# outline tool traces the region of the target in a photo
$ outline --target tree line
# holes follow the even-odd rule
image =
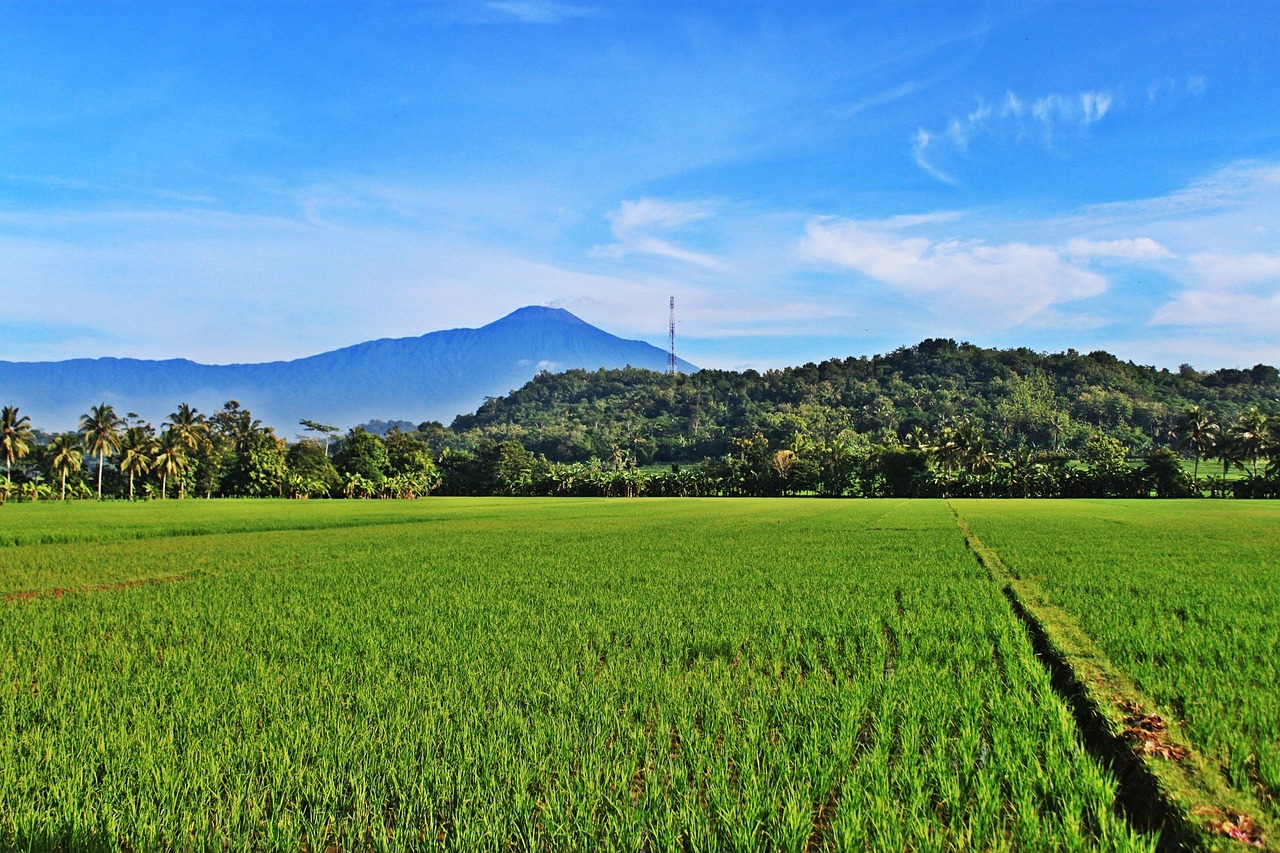
[[[431,449],[419,439],[400,432],[383,439],[356,428],[345,436],[331,455],[330,440],[337,428],[306,421],[300,425],[316,436],[288,443],[234,400],[207,416],[184,402],[157,428],[132,412],[120,417],[109,403],[93,406],[81,417],[78,431],[48,435],[37,431],[15,405],[0,409],[0,449],[5,465],[5,478],[0,483],[0,502],[10,499],[124,498],[249,497],[415,497],[428,494],[440,484]]]
[[[876,495],[1109,496],[1190,494],[1275,496],[1279,490],[1280,371],[1269,365],[1204,372],[1184,364],[1175,372],[1122,361],[1107,352],[1039,354],[1026,349],[988,349],[947,339],[932,339],[882,355],[832,360],[765,372],[707,370],[675,376],[632,368],[540,374],[507,395],[490,399],[451,423],[374,422],[346,431],[308,419],[299,423],[305,435],[287,442],[234,400],[208,416],[181,404],[157,428],[132,413],[120,416],[105,402],[85,412],[75,433],[41,433],[12,405],[0,416],[0,448],[5,466],[0,499],[59,497],[412,497],[424,495]]]
[[[6,466],[0,501],[11,499],[243,497],[336,498],[411,498],[429,495],[588,496],[851,496],[1096,497],[1191,496],[1280,497],[1280,418],[1252,405],[1224,428],[1204,407],[1190,406],[1175,418],[1169,445],[1156,447],[1135,460],[1121,438],[1094,432],[1079,450],[1015,448],[1001,453],[978,421],[965,417],[944,423],[934,435],[917,426],[902,436],[889,431],[877,436],[846,429],[827,437],[795,430],[781,443],[760,432],[730,438],[727,453],[692,463],[642,467],[626,442],[615,443],[607,456],[567,462],[554,460],[515,441],[471,436],[429,422],[407,432],[395,427],[382,436],[358,427],[347,431],[306,419],[299,423],[311,436],[287,443],[233,400],[209,417],[182,403],[158,429],[131,413],[121,418],[106,402],[88,409],[75,432],[43,435],[13,405],[0,409],[0,449]],[[1222,472],[1201,477],[1201,465],[1220,464]]]

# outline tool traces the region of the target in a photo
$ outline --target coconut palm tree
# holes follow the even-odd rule
[[[1266,445],[1264,449],[1264,454],[1268,459],[1273,470],[1280,467],[1280,416],[1268,416],[1266,423]]]
[[[1267,416],[1256,406],[1251,406],[1241,414],[1236,424],[1232,426],[1231,430],[1239,444],[1242,456],[1251,462],[1252,474],[1256,477],[1258,457],[1264,454],[1268,439]]]
[[[997,458],[985,436],[978,434],[972,440],[966,460],[967,471],[972,474],[985,474],[990,473],[995,469]]]
[[[175,412],[169,414],[169,419],[163,426],[173,432],[189,454],[196,454],[209,439],[209,427],[206,417],[186,403],[181,403]],[[185,483],[179,480],[179,499],[185,498]]]
[[[186,470],[189,464],[189,460],[186,454],[185,445],[176,431],[172,428],[163,431],[156,440],[154,447],[154,455],[152,459],[152,470],[159,473],[162,487],[161,492],[162,499],[167,497],[167,480],[170,475],[177,476]]]
[[[1233,467],[1243,471],[1245,467],[1244,462],[1246,458],[1244,447],[1234,428],[1220,431],[1217,435],[1211,450],[1208,455],[1221,461],[1223,465],[1223,478],[1227,477]]]
[[[929,437],[925,430],[921,426],[917,425],[912,428],[904,438],[902,442],[903,446],[909,449],[924,452],[932,452],[933,448],[930,443]]]
[[[1198,484],[1198,465],[1201,457],[1210,451],[1217,439],[1219,426],[1213,422],[1211,414],[1197,404],[1188,408],[1177,420],[1175,426],[1175,433],[1180,439],[1178,446],[1191,449],[1193,456],[1193,482]]]
[[[0,412],[0,452],[3,452],[6,464],[6,480],[11,480],[11,470],[13,462],[24,457],[30,452],[34,439],[28,416],[18,416],[19,408],[15,406],[5,406]]]
[[[61,499],[65,501],[66,497],[66,481],[68,473],[79,471],[83,462],[80,439],[75,433],[62,433],[54,437],[49,445],[50,459],[50,464],[53,470],[59,474],[61,483]]]
[[[146,429],[140,426],[132,426],[125,431],[121,446],[121,456],[119,467],[122,473],[126,473],[129,478],[129,500],[134,500],[134,480],[136,475],[147,473],[151,469],[152,460],[150,455],[152,440]]]
[[[113,454],[119,449],[121,437],[120,428],[125,422],[115,414],[113,407],[104,402],[97,406],[91,407],[88,413],[81,416],[80,433],[84,440],[86,448],[98,457],[97,482],[97,496],[101,501],[102,493],[102,474],[105,457],[109,454]]]

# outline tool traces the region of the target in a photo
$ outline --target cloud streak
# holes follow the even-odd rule
[[[799,249],[802,258],[852,270],[890,287],[938,319],[950,324],[960,319],[972,328],[1008,328],[1026,323],[1051,306],[1099,295],[1107,289],[1107,279],[1094,271],[1076,266],[1054,248],[1019,242],[992,244],[985,241],[934,237],[910,233],[891,222],[827,218],[810,220]]]
[[[492,0],[485,4],[486,8],[503,16],[523,23],[538,24],[555,24],[568,19],[586,17],[595,14],[595,10],[589,7],[557,2],[550,0]]]
[[[1141,237],[1099,241],[1082,238],[1074,238],[1067,242],[1066,251],[1070,257],[1088,257],[1113,258],[1131,260],[1147,260],[1169,258],[1173,257],[1173,253],[1164,246],[1148,237]]]
[[[987,138],[1022,143],[1030,141],[1051,149],[1058,138],[1083,136],[1122,105],[1119,89],[1092,89],[1069,94],[1054,93],[1030,99],[1009,90],[997,103],[979,97],[975,107],[964,115],[950,117],[943,130],[935,130],[919,127],[913,140],[912,151],[914,160],[921,169],[944,183],[957,184],[956,179],[937,160],[966,153],[975,140]]]
[[[606,217],[611,223],[611,230],[616,242],[594,248],[590,254],[599,257],[621,258],[634,254],[656,256],[712,269],[722,267],[721,261],[708,255],[680,247],[660,235],[677,231],[712,217],[714,207],[706,202],[679,202],[648,198],[643,198],[635,201],[627,200]]]

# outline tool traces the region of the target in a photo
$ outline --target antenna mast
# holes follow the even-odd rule
[[[679,371],[678,362],[676,354],[676,335],[675,302],[674,296],[671,296],[669,302],[669,345],[667,369],[667,373],[671,375],[678,375]]]

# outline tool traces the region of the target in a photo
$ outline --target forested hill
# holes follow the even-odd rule
[[[1120,439],[1133,454],[1171,443],[1175,421],[1189,406],[1200,405],[1225,425],[1251,405],[1272,416],[1280,414],[1280,372],[1272,366],[1199,372],[1186,365],[1176,372],[1123,362],[1107,352],[1043,354],[1026,349],[994,350],[946,339],[933,339],[883,355],[829,361],[762,373],[709,370],[674,377],[639,369],[543,373],[512,394],[487,400],[474,414],[457,417],[452,431],[469,439],[514,440],[557,461],[577,461],[625,453],[637,462],[688,462],[727,453],[732,438],[763,434],[774,446],[829,441],[845,432],[880,442],[892,436],[909,441],[966,421],[981,431],[996,450],[1077,450],[1099,432]]]

